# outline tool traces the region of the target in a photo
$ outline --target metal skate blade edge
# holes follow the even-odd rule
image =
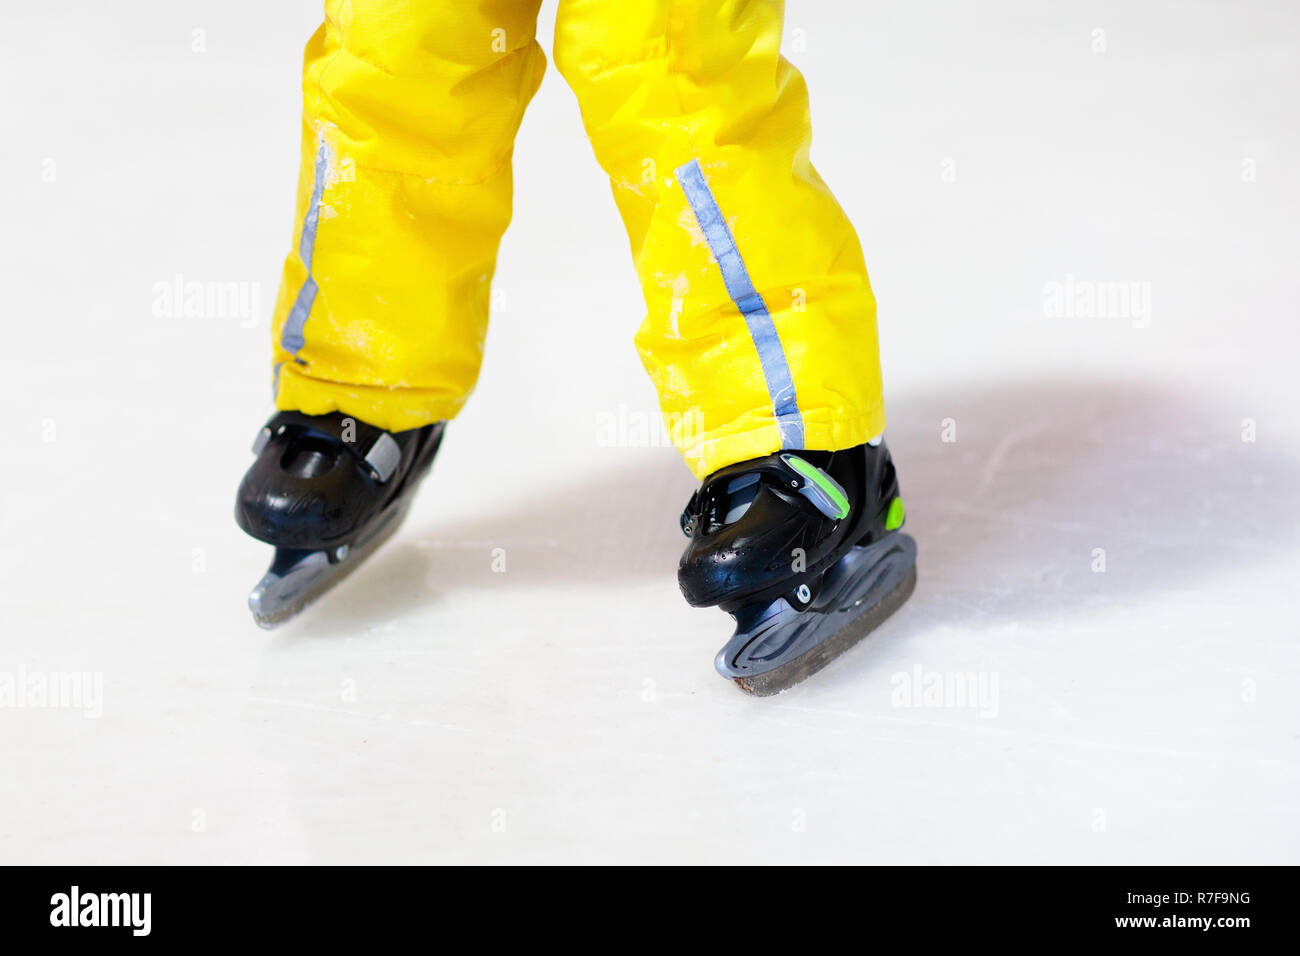
[[[402,523],[409,508],[405,502],[391,514],[391,518],[378,528],[372,536],[353,548],[343,560],[331,565],[323,551],[312,552],[283,576],[268,571],[250,593],[248,603],[256,624],[264,630],[273,630],[297,616],[319,597],[339,584],[357,567],[395,533]],[[304,579],[295,579],[295,572],[308,569],[304,566],[318,556],[326,563]]]
[[[908,599],[914,591],[917,580],[917,568],[913,563],[899,581],[870,609],[846,622],[841,628],[797,657],[775,668],[758,674],[731,677],[732,682],[746,694],[761,697],[776,695],[804,681],[838,658],[874,631],[896,612]]]
[[[715,669],[726,679],[751,678],[794,661],[885,600],[916,561],[916,542],[909,536],[900,534],[873,545],[854,549],[826,573],[820,595],[808,611],[796,611],[785,598],[779,598],[759,614],[736,615],[737,630],[715,657]]]

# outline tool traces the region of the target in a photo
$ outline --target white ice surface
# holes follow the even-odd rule
[[[0,862],[1300,862],[1297,674],[1300,282],[1300,8],[1289,2],[789,3],[787,48],[811,85],[816,163],[858,225],[878,296],[892,442],[921,558],[917,595],[889,625],[813,681],[775,700],[749,700],[713,674],[711,658],[730,631],[725,614],[687,609],[676,590],[677,514],[694,483],[674,453],[625,429],[621,448],[602,445],[601,416],[652,421],[657,405],[630,341],[643,310],[620,224],[564,81],[551,69],[518,140],[516,220],[503,246],[483,378],[400,537],[301,620],[269,636],[252,626],[243,600],[270,556],[232,523],[232,495],[268,406],[267,316],[290,235],[298,130],[300,49],[320,17],[316,2],[47,2],[8,9],[0,39],[0,288],[4,288],[0,524],[0,675],[102,674],[102,716],[28,706],[0,708]],[[1075,280],[1150,283],[1151,319],[1046,317],[1045,285]],[[154,285],[185,281],[259,283],[259,319],[154,317]],[[915,668],[998,682],[993,706],[898,706]]]

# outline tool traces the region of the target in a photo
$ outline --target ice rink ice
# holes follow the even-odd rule
[[[234,526],[232,497],[269,410],[268,324],[281,262],[290,247],[299,132],[301,49],[321,18],[318,1],[49,2],[10,9],[0,43],[0,264],[4,293],[0,534],[0,861],[29,863],[1300,863],[1300,587],[1300,309],[1300,6],[1286,2],[789,2],[784,47],[811,87],[815,162],[858,228],[878,299],[891,442],[920,555],[917,593],[881,630],[811,681],[775,699],[748,699],[714,674],[711,659],[732,631],[725,613],[688,609],[677,590],[678,514],[696,484],[667,442],[631,339],[644,311],[621,225],[567,85],[551,67],[516,144],[516,217],[502,247],[483,375],[400,534],[366,565],[294,623],[270,634],[256,629],[243,602],[271,555]],[[238,288],[236,307],[169,308],[167,287]],[[18,690],[65,677],[81,695],[53,708]],[[545,3],[539,34],[549,51],[556,5]]]

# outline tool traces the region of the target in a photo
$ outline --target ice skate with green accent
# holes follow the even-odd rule
[[[679,565],[679,585],[691,606],[717,606],[733,615],[737,630],[715,659],[716,670],[748,693],[763,696],[779,693],[817,672],[881,624],[908,599],[916,583],[916,543],[900,531],[905,517],[895,469],[886,445],[881,441],[838,451],[787,451],[723,468],[706,479],[682,513],[682,528],[690,540]]]

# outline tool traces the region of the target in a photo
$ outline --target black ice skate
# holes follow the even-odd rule
[[[442,438],[444,423],[391,433],[339,413],[316,416],[281,410],[262,429],[252,449],[257,458],[240,483],[235,510],[237,522],[246,533],[277,548],[270,568],[249,595],[249,606],[258,625],[273,628],[299,613],[313,600],[341,580],[395,531],[405,516],[416,487],[428,471]]]
[[[877,627],[908,599],[916,583],[916,545],[912,538],[899,532],[904,516],[895,470],[884,442],[838,451],[789,451],[723,468],[706,479],[682,513],[682,528],[691,540],[679,564],[679,585],[691,606],[718,606],[735,617],[737,631],[715,659],[717,671],[747,692],[761,697],[779,693],[815,673]]]

